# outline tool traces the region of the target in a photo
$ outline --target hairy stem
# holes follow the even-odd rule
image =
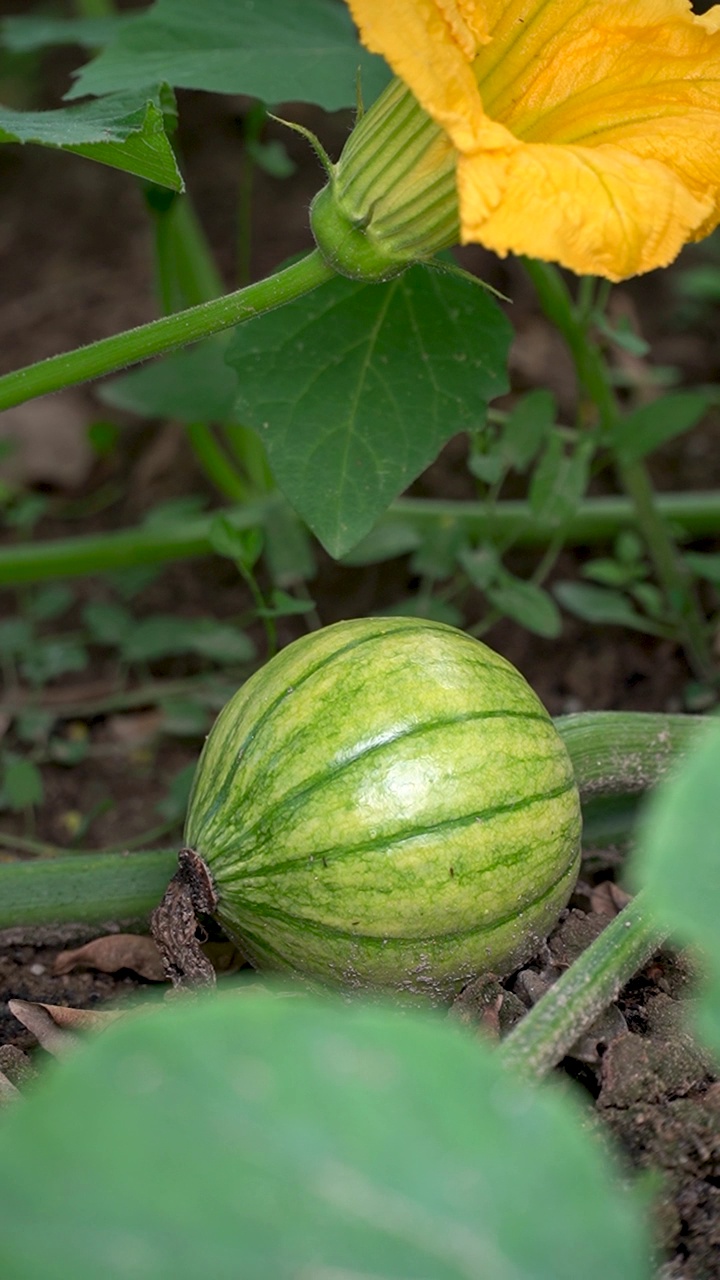
[[[530,1077],[541,1078],[557,1064],[606,1006],[615,999],[624,985],[662,946],[664,939],[651,912],[647,910],[642,892],[629,904],[538,1002],[511,1032],[500,1047],[500,1054],[508,1065]]]
[[[0,411],[36,397],[96,378],[207,337],[290,302],[333,278],[335,273],[324,261],[318,251],[313,251],[304,258],[272,276],[222,297],[156,320],[147,324],[67,353],[55,356],[0,377]]]

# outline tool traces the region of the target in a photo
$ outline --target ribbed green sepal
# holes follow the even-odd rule
[[[425,260],[459,241],[459,222],[454,151],[440,127],[430,118],[401,80],[395,80],[358,122],[332,172],[329,185],[318,194],[311,208],[311,225],[320,253],[335,270],[354,279],[377,281],[392,278],[413,262]]]

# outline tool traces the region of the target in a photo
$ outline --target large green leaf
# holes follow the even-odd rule
[[[239,375],[238,417],[261,433],[277,482],[297,511],[334,556],[342,556],[366,535],[385,508],[436,456],[443,444],[456,433],[482,424],[488,399],[507,390],[505,364],[512,330],[494,300],[474,281],[418,266],[386,284],[364,284],[338,278],[320,287],[312,295],[237,328],[226,356]]]
[[[2,1122],[0,1152],[0,1271],[4,1280],[131,1280],[312,1280],[629,1280],[644,1280],[650,1272],[639,1200],[631,1190],[613,1182],[610,1164],[568,1099],[521,1085],[493,1052],[463,1030],[437,1018],[290,994],[234,993],[130,1017],[51,1070],[24,1105],[16,1105]]]
[[[355,104],[357,72],[361,72],[363,95],[370,102],[390,78],[385,62],[361,49],[346,7],[333,0],[201,0],[157,0],[150,10],[125,26],[95,60],[81,69],[69,97],[137,88],[162,81],[181,87],[255,96],[268,102],[309,101],[331,110]]]
[[[165,130],[165,114],[170,104],[166,100],[167,90],[114,94],[104,98],[54,110],[23,112],[0,106],[0,142],[31,143],[64,150],[93,159],[177,191],[183,190],[183,182]]]
[[[115,15],[92,18],[61,18],[38,14],[0,19],[0,43],[11,52],[29,52],[53,46],[73,44],[92,49],[105,44],[127,23],[133,19],[128,15]]]
[[[638,829],[637,844],[629,870],[637,884],[644,886],[647,899],[663,925],[679,939],[697,946],[705,958],[706,978],[702,1031],[719,1055],[720,1049],[720,720],[710,720],[708,729],[681,767],[651,798]]]

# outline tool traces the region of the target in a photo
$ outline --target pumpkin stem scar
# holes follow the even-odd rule
[[[214,987],[216,982],[214,970],[201,948],[198,938],[198,916],[203,914],[212,915],[217,905],[218,899],[213,880],[206,863],[194,850],[185,847],[178,855],[178,870],[172,878],[160,904],[152,914],[151,923],[153,937],[161,953],[167,977],[176,989]]]

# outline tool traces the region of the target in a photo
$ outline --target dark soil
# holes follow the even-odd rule
[[[705,1058],[685,1030],[687,997],[693,982],[685,959],[663,952],[637,977],[562,1066],[594,1098],[598,1117],[616,1139],[631,1168],[659,1173],[656,1217],[667,1280],[711,1280],[720,1276],[720,1089]],[[132,179],[78,158],[35,149],[3,148],[0,154],[0,361],[2,371],[144,321],[155,315],[150,234],[141,196]],[[124,711],[108,709],[110,696],[129,686],[117,663],[98,651],[89,670],[48,683],[35,697],[22,687],[5,690],[5,711],[23,699],[55,710],[60,737],[84,732],[91,748],[81,765],[44,764],[45,803],[32,816],[3,814],[5,842],[0,858],[23,857],[28,838],[62,849],[73,846],[78,817],[99,809],[81,848],[123,847],[158,826],[157,808],[177,770],[197,759],[199,738],[162,736],[153,717],[165,682],[193,676],[200,668],[184,658],[150,665],[142,680],[155,687],[140,704]],[[119,445],[108,458],[88,459],[78,441],[88,423],[108,416],[91,389],[82,389],[0,416],[0,434],[38,432],[39,446],[21,481],[50,500],[33,537],[53,538],[132,526],[159,502],[206,490],[180,427],[124,421]],[[568,620],[560,640],[545,641],[504,620],[486,638],[524,673],[552,714],[583,709],[679,710],[687,705],[691,676],[682,653],[670,642]],[[4,1008],[9,997],[87,1009],[117,1004],[146,985],[130,973],[52,972],[57,951],[94,933],[83,927],[54,934],[25,931],[0,936],[0,1043],[32,1051],[35,1040]],[[230,285],[244,101],[183,93],[181,143],[187,180]],[[614,850],[596,852],[570,908],[536,963],[492,992],[481,991],[471,1013],[492,1034],[512,1022],[595,935],[606,919],[589,905],[592,883],[621,875],[621,859]],[[720,375],[714,321],[701,317],[691,332],[678,324],[671,272],[617,290],[615,306],[629,313],[652,347],[653,362],[676,367],[687,384],[708,383]],[[512,315],[518,334],[512,357],[514,389],[548,385],[568,410],[575,393],[573,373],[559,339],[538,315],[518,268],[472,250],[462,260],[513,299]],[[295,176],[283,184],[257,174],[253,274],[256,279],[310,243],[306,211],[320,178],[303,140],[271,126],[297,164]],[[211,559],[170,565],[133,599],[140,614],[237,616],[249,605],[246,591],[228,562]],[[418,590],[405,559],[360,569],[342,568],[318,552],[318,577],[309,585],[322,623],[376,611]],[[720,488],[720,457],[711,425],[660,451],[652,463],[660,489]],[[460,498],[472,495],[461,441],[454,441],[416,487],[416,492]],[[316,129],[331,152],[338,152],[349,118],[326,118],[303,107],[291,115]],[[62,91],[75,58],[54,60],[32,105],[50,105]],[[73,584],[77,600],[62,626],[73,629],[84,602],[107,599],[106,583],[89,578]],[[589,551],[581,547],[565,552],[559,572],[572,578]],[[2,617],[13,616],[23,599],[8,590],[0,595]],[[467,596],[467,621],[481,617],[482,600]],[[47,442],[59,430],[68,443],[58,457]],[[302,631],[292,620],[281,627],[281,644]],[[535,561],[526,552],[513,565],[520,574]],[[0,15],[27,7],[0,1]],[[180,824],[161,843],[180,843]],[[253,633],[262,655],[264,634],[257,626]],[[0,737],[6,731],[0,703]]]

